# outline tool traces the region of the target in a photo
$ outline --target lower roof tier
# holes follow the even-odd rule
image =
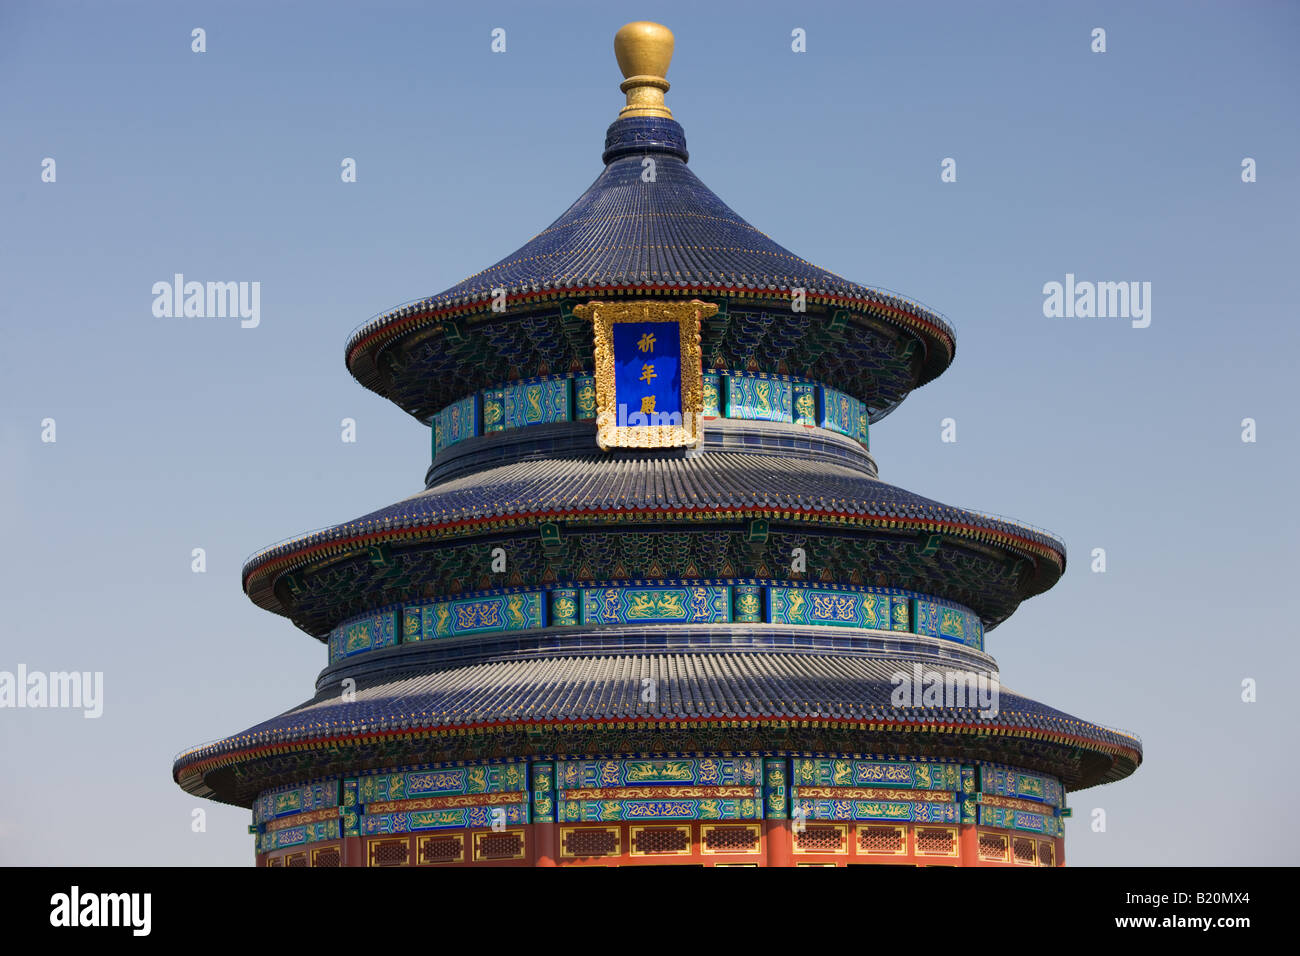
[[[494,588],[660,578],[779,578],[789,575],[794,547],[806,551],[807,580],[904,588],[966,605],[991,628],[1011,614],[1022,599],[1051,588],[1065,568],[1065,545],[1049,534],[1001,519],[945,505],[877,480],[863,468],[838,460],[729,451],[703,454],[593,453],[520,461],[459,474],[405,500],[358,519],[276,545],[249,559],[243,571],[244,590],[258,605],[292,618],[298,626],[322,639],[345,618],[388,605]],[[492,549],[505,549],[505,571],[492,565]]]
[[[1133,736],[1077,719],[1001,687],[994,672],[951,664],[942,668],[901,657],[774,653],[704,653],[547,658],[480,664],[440,671],[416,670],[361,679],[348,700],[335,685],[287,712],[236,735],[177,756],[172,775],[187,792],[247,807],[266,788],[321,776],[403,764],[513,757],[663,753],[696,750],[760,753],[889,753],[1005,763],[1054,775],[1071,791],[1121,779],[1134,771],[1142,759],[1142,743]],[[923,695],[934,674],[946,696],[939,704]],[[957,698],[958,684],[974,699]]]

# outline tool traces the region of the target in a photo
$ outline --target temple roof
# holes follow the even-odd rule
[[[952,328],[937,313],[897,296],[855,283],[814,265],[783,247],[732,210],[687,167],[684,132],[677,122],[622,119],[612,125],[607,136],[608,165],[591,186],[559,218],[517,250],[486,269],[406,309],[468,303],[491,298],[494,289],[503,288],[508,297],[549,289],[598,289],[637,286],[677,287],[695,292],[718,289],[764,289],[788,295],[791,289],[802,288],[808,295],[890,304],[916,313],[951,336]],[[634,155],[626,155],[616,145],[625,140],[637,142]],[[645,182],[646,159],[654,160],[654,182]]]
[[[915,385],[931,381],[952,362],[956,333],[941,314],[898,294],[855,283],[807,261],[770,238],[729,207],[688,168],[685,134],[664,105],[661,91],[656,105],[635,96],[635,79],[652,92],[669,88],[663,77],[633,75],[623,85],[630,102],[607,132],[602,159],[607,165],[592,185],[557,219],[513,253],[446,290],[380,314],[353,333],[346,348],[347,367],[362,384],[393,399],[418,417],[430,413],[388,380],[395,368],[380,360],[380,353],[420,333],[437,333],[438,323],[452,316],[484,316],[493,323],[524,314],[557,298],[583,300],[621,295],[678,295],[770,301],[789,310],[794,290],[802,290],[808,302],[856,311],[920,344]],[[873,409],[873,418],[882,415],[906,394],[906,390]],[[507,313],[493,314],[493,296],[504,293]]]
[[[180,778],[187,769],[232,757],[236,761],[257,759],[268,750],[313,744],[332,748],[347,738],[509,726],[635,721],[654,726],[657,722],[730,720],[763,723],[798,720],[845,723],[867,732],[903,729],[964,733],[972,755],[980,749],[979,735],[988,735],[991,760],[1001,737],[1023,737],[1050,742],[1103,759],[1090,761],[1080,777],[1063,767],[1056,769],[1071,790],[1128,776],[1141,760],[1142,742],[1128,734],[1083,721],[1001,687],[996,716],[985,718],[976,706],[896,708],[891,702],[897,672],[910,670],[911,663],[901,658],[793,653],[719,653],[628,655],[512,661],[391,675],[357,688],[354,701],[342,701],[336,685],[325,688],[303,704],[234,736],[178,755],[173,772]],[[643,679],[653,680],[659,691],[655,701],[642,702]]]
[[[610,520],[635,513],[641,521],[658,516],[665,522],[765,516],[839,525],[873,526],[905,533],[927,531],[992,546],[1011,556],[1028,556],[1036,567],[1023,597],[1043,592],[1057,581],[1065,565],[1065,544],[1047,533],[1002,519],[942,504],[872,478],[857,467],[826,459],[723,452],[676,458],[653,455],[610,455],[596,452],[570,457],[522,461],[463,474],[361,518],[278,544],[249,559],[243,573],[245,591],[262,607],[286,614],[273,584],[279,574],[334,560],[341,554],[388,540],[408,546],[421,538],[491,532],[494,526],[518,525],[519,520]],[[977,607],[990,625],[1002,617]]]

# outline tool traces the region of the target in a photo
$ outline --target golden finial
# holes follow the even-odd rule
[[[665,78],[672,56],[675,41],[672,32],[663,25],[647,21],[637,21],[624,25],[616,34],[614,44],[617,61],[625,79],[619,88],[626,93],[626,105],[620,110],[619,117],[645,116],[671,118],[671,112],[664,103],[664,94],[671,86]]]

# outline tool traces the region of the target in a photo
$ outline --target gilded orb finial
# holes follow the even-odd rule
[[[636,21],[625,25],[616,32],[614,44],[617,61],[625,79],[619,87],[627,96],[626,105],[620,110],[619,117],[639,116],[672,118],[671,112],[664,103],[664,93],[671,87],[665,77],[672,57],[674,42],[673,33],[663,25],[647,21]]]

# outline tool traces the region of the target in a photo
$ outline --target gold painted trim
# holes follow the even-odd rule
[[[311,866],[314,868],[318,866],[317,860],[322,853],[332,850],[338,853],[341,867],[342,863],[343,849],[342,843],[334,843],[313,848],[311,852]]]
[[[699,848],[701,855],[756,855],[763,852],[761,826],[760,824],[719,823],[717,824],[701,824],[700,829]],[[708,849],[708,833],[718,830],[734,830],[744,829],[754,836],[754,844],[752,849]]]
[[[795,833],[792,850],[796,854],[851,854],[851,842],[848,837],[848,824],[835,824],[822,821],[808,821],[805,825],[803,830]],[[800,848],[800,838],[814,828],[819,829],[830,828],[838,831],[840,839],[838,847],[831,849]]]
[[[1007,833],[978,829],[976,836],[977,858],[983,862],[996,862],[1007,863],[1011,861],[1011,841]],[[985,852],[982,840],[986,837],[1002,840],[1002,850],[1000,855],[992,855]]]
[[[463,834],[457,833],[423,835],[417,837],[414,863],[418,866],[435,866],[448,865],[465,862],[466,842]],[[452,840],[457,840],[459,844],[457,856],[453,859],[427,862],[422,859],[422,850],[424,845],[435,840]]]
[[[509,828],[502,831],[481,831],[473,833],[473,852],[474,862],[507,862],[525,859],[527,854],[527,831],[522,828]],[[481,854],[480,843],[485,839],[512,833],[519,835],[519,850],[513,856],[500,856],[486,857]]]
[[[692,835],[690,826],[666,824],[648,825],[630,827],[629,838],[629,855],[639,857],[690,856],[693,851]],[[648,830],[669,829],[685,834],[686,840],[685,848],[681,850],[659,851],[651,851],[637,849],[637,839],[640,834]]]
[[[701,442],[703,427],[703,374],[700,331],[701,322],[717,313],[718,306],[695,299],[686,302],[643,300],[628,302],[611,302],[596,300],[574,307],[574,314],[593,323],[597,442],[601,449],[695,447]],[[613,345],[613,325],[633,322],[676,323],[679,328],[681,391],[681,424],[621,425],[615,390],[615,361]],[[640,410],[625,412],[624,422]]]
[[[1010,854],[1013,865],[1024,866],[1038,866],[1038,840],[1030,836],[1018,835],[1013,832],[1009,839]],[[1028,842],[1032,849],[1032,858],[1028,860],[1021,860],[1016,852],[1016,845],[1018,841]]]
[[[367,857],[367,867],[382,867],[405,866],[409,865],[411,861],[411,851],[410,838],[402,835],[386,835],[369,838],[366,843]],[[377,861],[378,850],[382,846],[390,843],[403,844],[406,849],[406,858],[401,864],[382,864]]]
[[[1055,844],[1053,840],[1049,839],[1047,840],[1040,840],[1037,848],[1038,852],[1036,859],[1037,865],[1042,866],[1051,867],[1055,867]],[[1042,862],[1042,850],[1046,848],[1048,855],[1048,859],[1046,863]]]
[[[873,856],[896,856],[900,857],[908,855],[908,843],[907,828],[903,826],[863,822],[856,825],[856,839],[853,845],[858,855]],[[885,829],[892,830],[899,836],[899,849],[891,851],[876,850],[868,848],[863,845],[863,839],[867,834],[867,830]]]
[[[621,827],[594,827],[586,826],[584,827],[561,827],[559,837],[561,857],[567,859],[602,859],[618,857],[622,855],[622,842]],[[614,849],[609,853],[594,856],[589,854],[580,854],[570,851],[567,846],[567,839],[570,835],[591,830],[600,830],[614,835]]]
[[[925,825],[914,826],[915,855],[934,858],[957,858],[960,854],[960,848],[958,830],[954,827],[944,827]],[[920,835],[922,830],[929,831],[941,831],[946,833],[950,836],[952,851],[946,853],[926,851],[922,849]]]

